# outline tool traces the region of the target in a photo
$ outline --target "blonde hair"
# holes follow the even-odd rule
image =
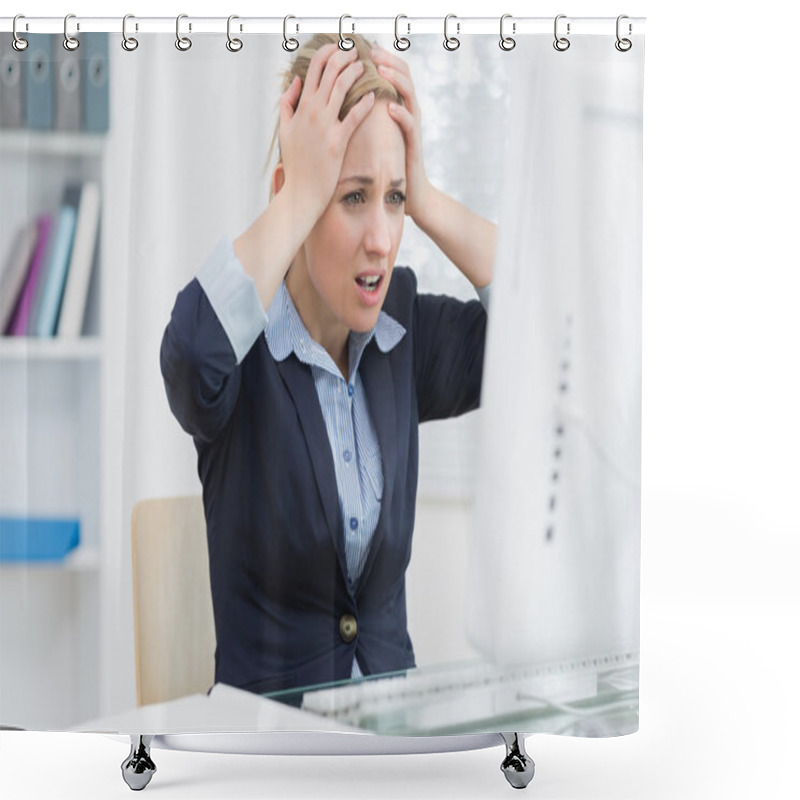
[[[404,100],[392,84],[381,76],[371,58],[371,44],[362,35],[350,34],[348,38],[354,41],[359,61],[363,63],[364,69],[362,74],[345,95],[339,115],[339,120],[343,119],[356,103],[369,92],[374,92],[376,100],[388,100],[402,105]],[[320,33],[315,35],[298,49],[292,63],[282,76],[281,95],[287,91],[295,77],[299,77],[304,85],[311,59],[318,50],[328,44],[338,43],[339,39],[337,34]],[[277,148],[277,164],[282,161],[279,136],[280,119],[277,119],[264,169],[265,173],[269,173],[270,163],[274,152]],[[271,183],[270,188],[270,198],[272,198],[273,188]]]

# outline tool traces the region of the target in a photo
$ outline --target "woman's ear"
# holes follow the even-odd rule
[[[278,194],[285,182],[285,172],[282,163],[279,162],[276,167],[273,174],[272,182],[273,196]]]

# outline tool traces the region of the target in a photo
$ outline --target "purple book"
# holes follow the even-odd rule
[[[52,227],[53,217],[49,214],[43,214],[37,220],[37,240],[29,271],[27,276],[17,305],[6,332],[9,335],[19,336],[26,334],[29,320],[39,278],[42,272],[42,267]]]

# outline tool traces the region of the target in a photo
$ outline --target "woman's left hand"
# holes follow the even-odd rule
[[[431,189],[424,167],[422,151],[421,122],[421,114],[409,68],[404,60],[374,44],[371,55],[380,75],[395,87],[403,99],[405,106],[395,103],[389,103],[389,114],[399,125],[404,137],[406,148],[406,212],[415,222],[419,222],[427,207],[425,197]]]

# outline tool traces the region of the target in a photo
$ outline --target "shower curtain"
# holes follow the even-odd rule
[[[232,685],[209,650],[209,684],[151,702],[156,733],[339,729],[402,736],[520,731],[609,737],[638,730],[641,347],[641,166],[643,35],[620,38],[620,26],[583,36],[565,28],[502,40],[495,34],[465,35],[455,19],[443,33],[411,33],[409,48],[397,51],[390,30],[366,36],[408,65],[418,106],[424,169],[431,186],[497,230],[492,280],[477,290],[430,235],[406,215],[392,276],[404,298],[386,304],[381,324],[401,337],[389,346],[377,329],[361,355],[364,374],[375,357],[395,366],[412,343],[411,372],[388,376],[407,404],[392,435],[404,444],[391,464],[368,378],[362,386],[377,436],[368,437],[349,405],[359,468],[371,461],[382,468],[361,474],[379,522],[366,546],[367,577],[348,575],[346,532],[359,526],[338,473],[336,440],[324,425],[278,454],[261,441],[258,459],[282,458],[288,466],[311,450],[337,480],[325,487],[315,472],[297,472],[296,492],[333,497],[331,555],[341,573],[314,577],[341,586],[349,606],[325,611],[332,625],[304,656],[307,662],[348,645],[349,663],[314,673],[297,654],[286,656],[296,680]],[[147,676],[141,590],[133,582],[132,519],[143,502],[192,497],[208,518],[224,488],[209,483],[204,433],[188,434],[165,384],[165,338],[181,293],[193,292],[231,354],[236,350],[205,278],[215,257],[236,272],[252,310],[256,284],[248,284],[232,244],[268,208],[276,158],[269,146],[278,117],[281,75],[294,55],[282,34],[241,35],[240,49],[223,33],[188,34],[182,46],[168,33],[140,33],[138,47],[120,48],[118,34],[82,33],[78,50],[66,51],[60,35],[29,35],[30,51],[18,54],[3,37],[2,172],[1,513],[2,517],[0,723],[24,729],[131,731]],[[398,627],[395,619],[370,629],[365,585],[400,517],[414,534],[394,553],[392,606],[409,645],[400,657],[370,662],[369,638]],[[452,393],[447,374],[467,333],[480,343],[465,358],[476,372],[475,402],[435,404],[421,384]],[[221,547],[240,548],[242,542],[210,538],[200,576],[211,574],[217,645],[227,642],[226,596],[216,571]],[[258,571],[304,584],[295,563],[243,563],[241,579],[259,583]],[[429,329],[443,351],[429,376],[420,365]],[[175,581],[163,550],[169,529],[156,534],[162,589]],[[300,420],[286,376],[280,387],[287,429]],[[272,353],[268,314],[248,347]],[[275,606],[254,595],[249,605],[259,607],[264,630],[274,624]],[[460,327],[447,309],[467,309],[474,324]],[[293,354],[310,392],[316,372]],[[247,486],[242,504],[263,502],[259,487]],[[359,376],[332,375],[357,396]],[[400,474],[404,503],[395,497],[387,478]],[[418,307],[432,308],[437,325],[415,316]],[[269,508],[289,502],[264,488]],[[320,424],[321,394],[308,394]],[[266,640],[253,635],[253,661]],[[230,374],[244,368],[245,351]]]

